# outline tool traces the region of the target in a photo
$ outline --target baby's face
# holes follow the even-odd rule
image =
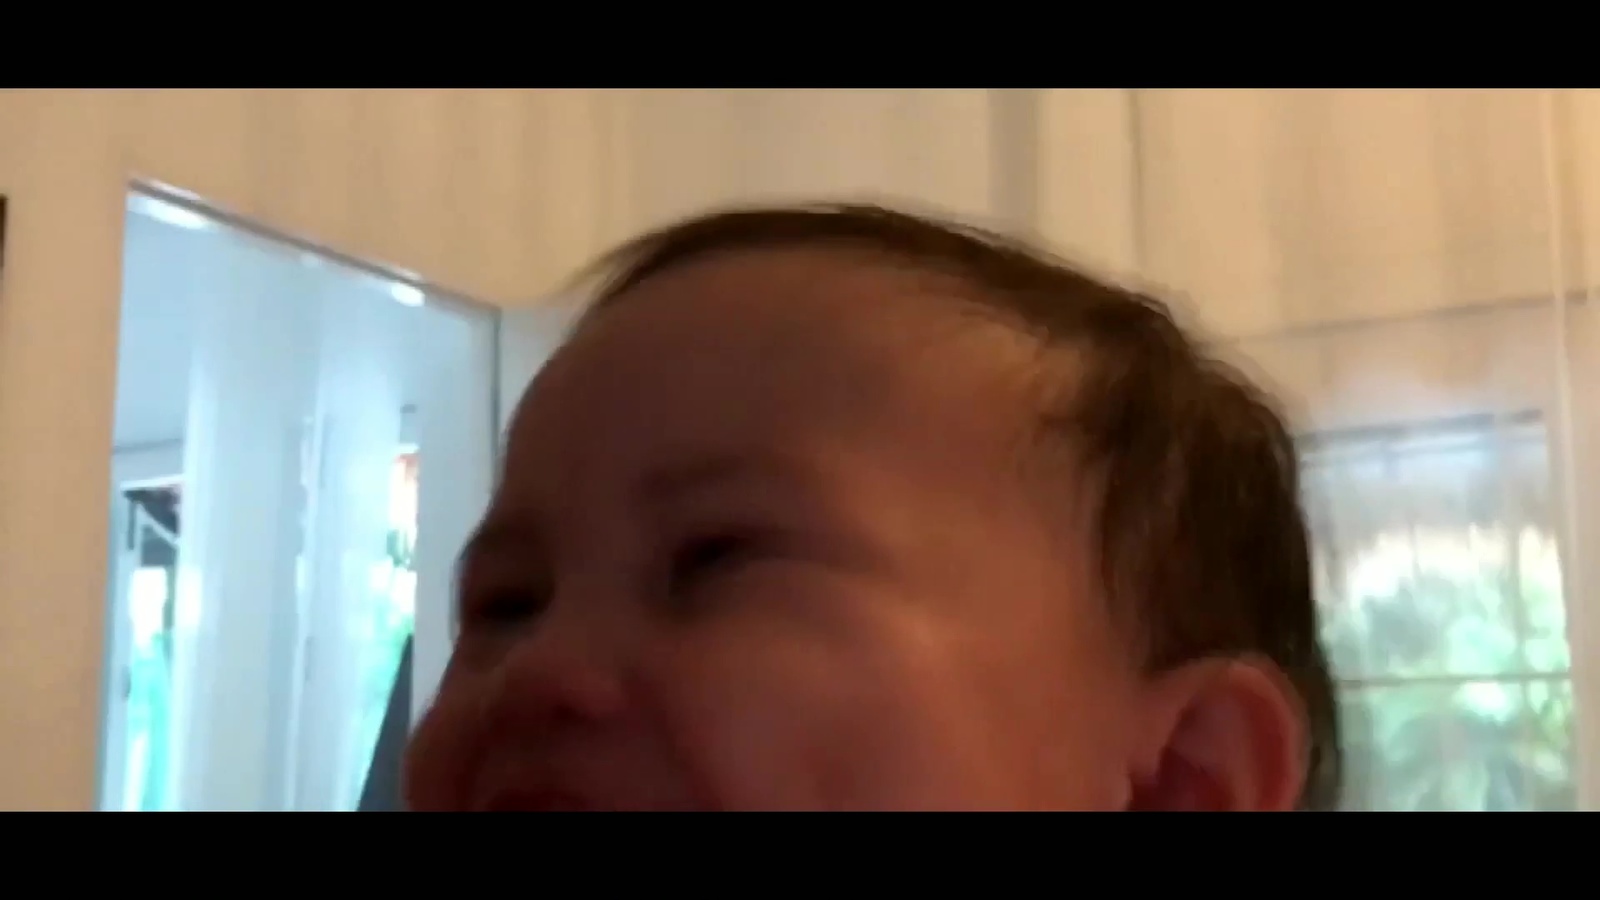
[[[880,809],[1115,808],[1123,805],[1139,678],[1097,595],[1085,537],[1075,526],[1070,493],[1045,491],[1024,467],[1031,348],[1022,337],[925,296],[951,288],[938,280],[823,252],[780,251],[714,258],[647,279],[592,322],[548,364],[522,402],[510,434],[503,480],[462,565],[460,640],[434,706],[419,726],[408,757],[407,792],[412,809]]]

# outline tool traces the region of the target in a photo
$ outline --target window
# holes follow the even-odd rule
[[[1561,564],[1545,428],[1535,415],[1313,437],[1303,442],[1307,499],[1324,631],[1344,705],[1348,808],[1391,810],[1562,810],[1576,807],[1571,691]]]

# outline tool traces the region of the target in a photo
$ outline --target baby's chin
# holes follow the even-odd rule
[[[558,787],[534,787],[527,789],[507,786],[475,799],[469,806],[467,811],[482,812],[707,812],[716,811],[712,806],[693,803],[663,803],[647,800],[633,800],[609,797],[603,792],[589,792],[570,790]]]
[[[540,777],[517,779],[478,780],[468,776],[455,784],[477,784],[460,791],[452,785],[428,783],[422,779],[412,782],[409,807],[412,811],[478,812],[718,812],[722,807],[667,785],[657,789],[635,782],[616,788],[596,778],[577,781]]]

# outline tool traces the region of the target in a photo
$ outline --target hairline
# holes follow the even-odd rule
[[[1045,484],[1049,490],[1031,500],[1048,521],[1075,531],[1083,530],[1084,503],[1100,503],[1107,488],[1105,475],[1088,457],[1083,446],[1058,426],[1077,409],[1082,392],[1098,365],[1089,340],[1062,340],[1013,306],[1005,288],[986,283],[977,272],[933,255],[911,252],[869,236],[844,239],[804,236],[703,246],[640,271],[639,260],[650,261],[658,235],[649,235],[604,257],[592,271],[604,279],[602,287],[579,320],[579,326],[614,307],[623,297],[654,279],[737,257],[813,253],[878,269],[890,268],[943,280],[943,286],[918,292],[929,310],[941,307],[950,316],[1002,329],[1032,350],[1027,362],[996,360],[996,364],[1016,369],[1020,377],[1016,397],[1019,422],[1014,430],[1017,476],[1029,484]],[[1095,580],[1095,593],[1142,653],[1143,608],[1137,597],[1122,610],[1112,584]],[[1106,551],[1104,529],[1098,515],[1087,514],[1090,558],[1098,561]],[[1030,254],[1030,262],[1042,266],[1067,265],[1040,254]]]

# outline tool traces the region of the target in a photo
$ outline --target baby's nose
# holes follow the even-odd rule
[[[585,613],[583,607],[559,596],[539,623],[510,650],[503,663],[495,702],[515,707],[504,712],[526,725],[542,730],[563,725],[598,724],[622,714],[626,703],[624,671],[628,668],[622,630],[607,623],[606,617]]]

